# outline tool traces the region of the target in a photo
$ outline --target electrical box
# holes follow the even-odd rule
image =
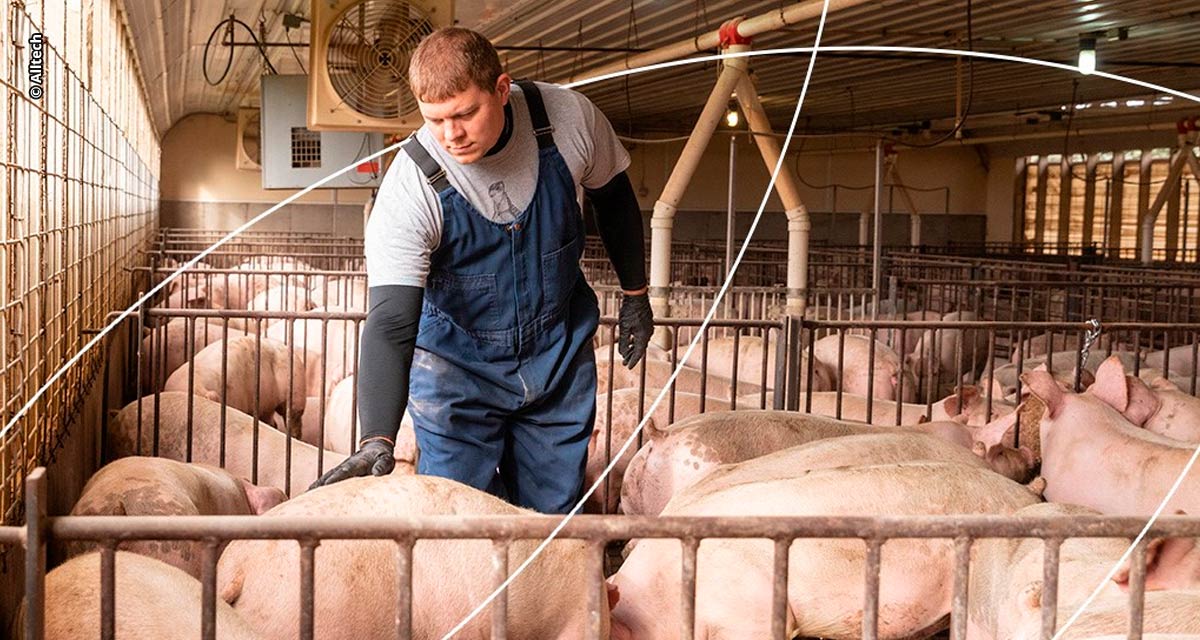
[[[308,76],[303,75],[262,75],[261,80],[261,139],[262,189],[303,189],[351,164],[356,166],[317,188],[377,188],[382,180],[382,158],[367,161],[363,159],[383,149],[383,132],[312,131],[307,128],[306,120]]]

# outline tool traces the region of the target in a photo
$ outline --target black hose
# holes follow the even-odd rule
[[[232,46],[233,42],[233,29],[235,25],[239,25],[247,31],[260,55],[272,74],[278,73],[269,59],[264,47],[251,27],[231,14],[230,16],[217,24],[206,42],[203,54],[204,75],[207,83],[214,86],[226,79],[232,63],[233,53],[231,52],[224,70],[219,78],[214,83],[209,76],[207,66],[208,57],[213,37],[220,31],[222,27],[227,25],[229,39]]]

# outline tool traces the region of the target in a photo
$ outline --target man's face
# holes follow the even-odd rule
[[[443,101],[437,102],[425,102],[418,100],[419,109],[434,138],[459,164],[470,164],[482,158],[498,141],[504,126],[504,108],[509,98],[511,78],[508,74],[500,74],[494,91],[486,91],[471,83],[467,89]]]

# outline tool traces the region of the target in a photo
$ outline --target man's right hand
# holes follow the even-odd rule
[[[369,473],[375,476],[381,476],[391,473],[395,467],[394,450],[394,444],[382,439],[368,440],[359,450],[347,458],[341,463],[324,474],[309,487],[310,490],[350,478],[364,476]]]

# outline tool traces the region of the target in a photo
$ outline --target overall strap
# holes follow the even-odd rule
[[[401,146],[419,168],[426,179],[427,183],[431,185],[434,190],[439,193],[450,186],[443,168],[428,152],[413,133]]]
[[[553,128],[550,124],[540,92],[534,83],[530,81],[520,81],[516,83],[522,90],[529,111],[534,132],[537,138],[539,150],[554,146],[553,135]]]

